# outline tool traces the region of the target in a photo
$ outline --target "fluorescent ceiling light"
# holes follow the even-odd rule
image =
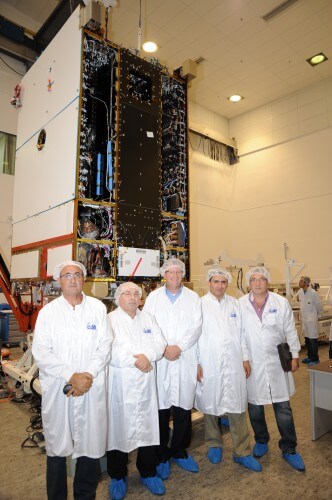
[[[156,51],[158,47],[156,43],[152,41],[148,41],[143,44],[143,49],[145,52],[152,53]]]
[[[307,61],[310,65],[315,66],[329,59],[321,52],[307,59]]]
[[[227,98],[229,99],[229,100],[233,102],[237,102],[245,98],[240,95],[236,94],[235,94]]]

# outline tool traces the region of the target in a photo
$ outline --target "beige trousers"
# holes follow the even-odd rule
[[[250,439],[246,416],[246,412],[240,414],[228,413],[228,417],[230,426],[230,432],[233,445],[233,454],[237,457],[241,457],[251,455],[250,443]],[[221,447],[222,445],[221,431],[218,425],[218,416],[204,414],[205,442],[208,448],[213,447]]]

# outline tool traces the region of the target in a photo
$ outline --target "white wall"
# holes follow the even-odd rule
[[[221,249],[226,248],[232,257],[253,259],[258,253],[262,253],[275,281],[283,281],[285,277],[284,243],[288,243],[290,256],[305,264],[304,272],[322,284],[327,284],[332,260],[332,241],[330,215],[332,204],[332,79],[328,79],[318,84],[229,121],[228,135],[236,139],[240,157],[240,163],[232,167],[207,160],[201,153],[190,152],[191,262],[192,276],[195,281],[207,271],[203,264],[207,254],[211,257],[219,255]],[[207,115],[206,110],[198,108],[189,117],[194,114],[198,123],[202,114],[204,127]],[[221,127],[223,135],[227,126],[224,122]],[[210,124],[214,123],[210,116]]]
[[[22,77],[14,71],[16,71],[21,74],[25,74],[25,66],[21,63],[1,53],[1,56],[7,64],[13,68],[13,71],[0,59],[0,131],[16,135],[19,110],[9,104],[13,96],[16,84],[20,82]],[[14,176],[4,174],[0,174],[0,251],[9,269],[10,266],[11,252],[12,216],[13,193],[14,183]]]
[[[232,181],[234,172],[233,168],[225,164],[214,162],[202,153],[189,147],[189,191],[190,213],[190,241],[191,263],[191,279],[194,283],[196,289],[202,293],[204,284],[204,277],[206,270],[204,262],[219,255],[223,243],[226,247],[230,230],[230,201]],[[191,102],[189,106],[189,127],[223,141],[229,139],[228,120],[219,116],[203,107]],[[192,136],[191,144],[196,148],[196,137]],[[219,232],[216,238],[216,228]]]

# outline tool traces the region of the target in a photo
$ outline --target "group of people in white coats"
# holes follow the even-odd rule
[[[293,416],[289,401],[290,397],[294,392],[294,384],[291,372],[283,372],[277,346],[287,341],[292,355],[291,371],[295,372],[299,366],[298,355],[300,347],[291,307],[286,299],[268,290],[270,275],[265,267],[255,267],[250,269],[246,276],[250,292],[237,300],[225,293],[231,281],[231,275],[225,269],[213,269],[208,272],[209,291],[202,299],[203,324],[201,337],[198,342],[198,384],[196,392],[195,407],[204,413],[205,437],[209,459],[213,464],[222,461],[222,445],[218,422],[218,416],[227,412],[229,418],[230,432],[233,444],[233,457],[234,461],[254,471],[262,471],[261,465],[257,459],[268,453],[268,443],[270,438],[265,419],[264,406],[272,403],[280,435],[279,445],[284,459],[296,470],[305,471],[305,466],[301,456],[296,451],[297,441]],[[247,406],[251,425],[254,431],[255,443],[251,454],[249,435],[245,413]]]
[[[106,308],[99,300],[85,295],[82,290],[86,271],[81,263],[67,260],[56,267],[53,278],[60,282],[62,296],[46,305],[40,312],[37,320],[32,350],[39,369],[42,392],[42,413],[47,455],[47,494],[49,500],[67,499],[66,457],[70,455],[77,460],[73,489],[75,500],[94,499],[98,482],[99,458],[107,452],[107,471],[111,478],[109,489],[110,499],[119,500],[125,497],[128,485],[128,454],[137,448],[136,464],[143,485],[153,494],[162,495],[166,492],[164,481],[171,475],[171,463],[191,473],[199,473],[199,466],[188,451],[191,441],[191,412],[193,407],[204,413],[205,438],[209,462],[216,464],[222,461],[222,443],[218,419],[219,415],[228,414],[233,445],[233,461],[257,473],[263,468],[257,459],[268,452],[269,435],[264,414],[264,404],[272,404],[281,437],[279,444],[283,457],[291,466],[300,471],[305,469],[302,458],[296,451],[296,433],[289,399],[294,391],[292,373],[283,371],[279,360],[277,345],[288,341],[292,355],[292,371],[297,371],[300,346],[291,309],[286,299],[268,291],[269,272],[263,267],[252,268],[247,275],[250,292],[238,301],[225,293],[232,276],[222,268],[209,270],[207,277],[209,292],[202,298],[182,284],[186,266],[179,259],[171,258],[164,262],[161,271],[165,284],[148,295],[143,310],[139,309],[142,289],[133,282],[122,283],[115,292],[115,301],[118,307],[106,317]],[[246,415],[247,404],[256,444],[251,450]],[[170,416],[174,424],[170,435]]]

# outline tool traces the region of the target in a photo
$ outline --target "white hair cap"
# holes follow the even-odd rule
[[[213,276],[224,276],[227,280],[229,285],[231,283],[232,279],[232,275],[227,271],[221,268],[211,268],[213,269],[209,269],[207,275],[207,281],[210,281]]]
[[[250,284],[250,280],[253,274],[259,274],[265,277],[268,282],[271,280],[269,271],[264,267],[260,266],[256,267],[254,267],[250,269],[249,270],[246,274],[246,280],[248,287]]]
[[[122,294],[131,289],[137,290],[139,292],[139,296],[141,299],[142,295],[142,290],[139,286],[132,282],[124,282],[119,285],[116,290],[114,294],[114,296],[115,302],[118,307],[119,303],[119,299]]]
[[[179,259],[171,257],[165,261],[160,269],[161,276],[164,277],[166,272],[172,268],[177,268],[181,270],[184,276],[185,274],[185,266],[183,262]]]
[[[305,282],[303,283],[310,284],[311,280],[309,276],[301,276],[301,279]]]
[[[64,267],[71,266],[75,266],[81,269],[81,270],[85,278],[87,274],[85,266],[81,263],[77,261],[68,260],[56,265],[53,274],[53,279],[57,281],[60,277],[61,272]]]

